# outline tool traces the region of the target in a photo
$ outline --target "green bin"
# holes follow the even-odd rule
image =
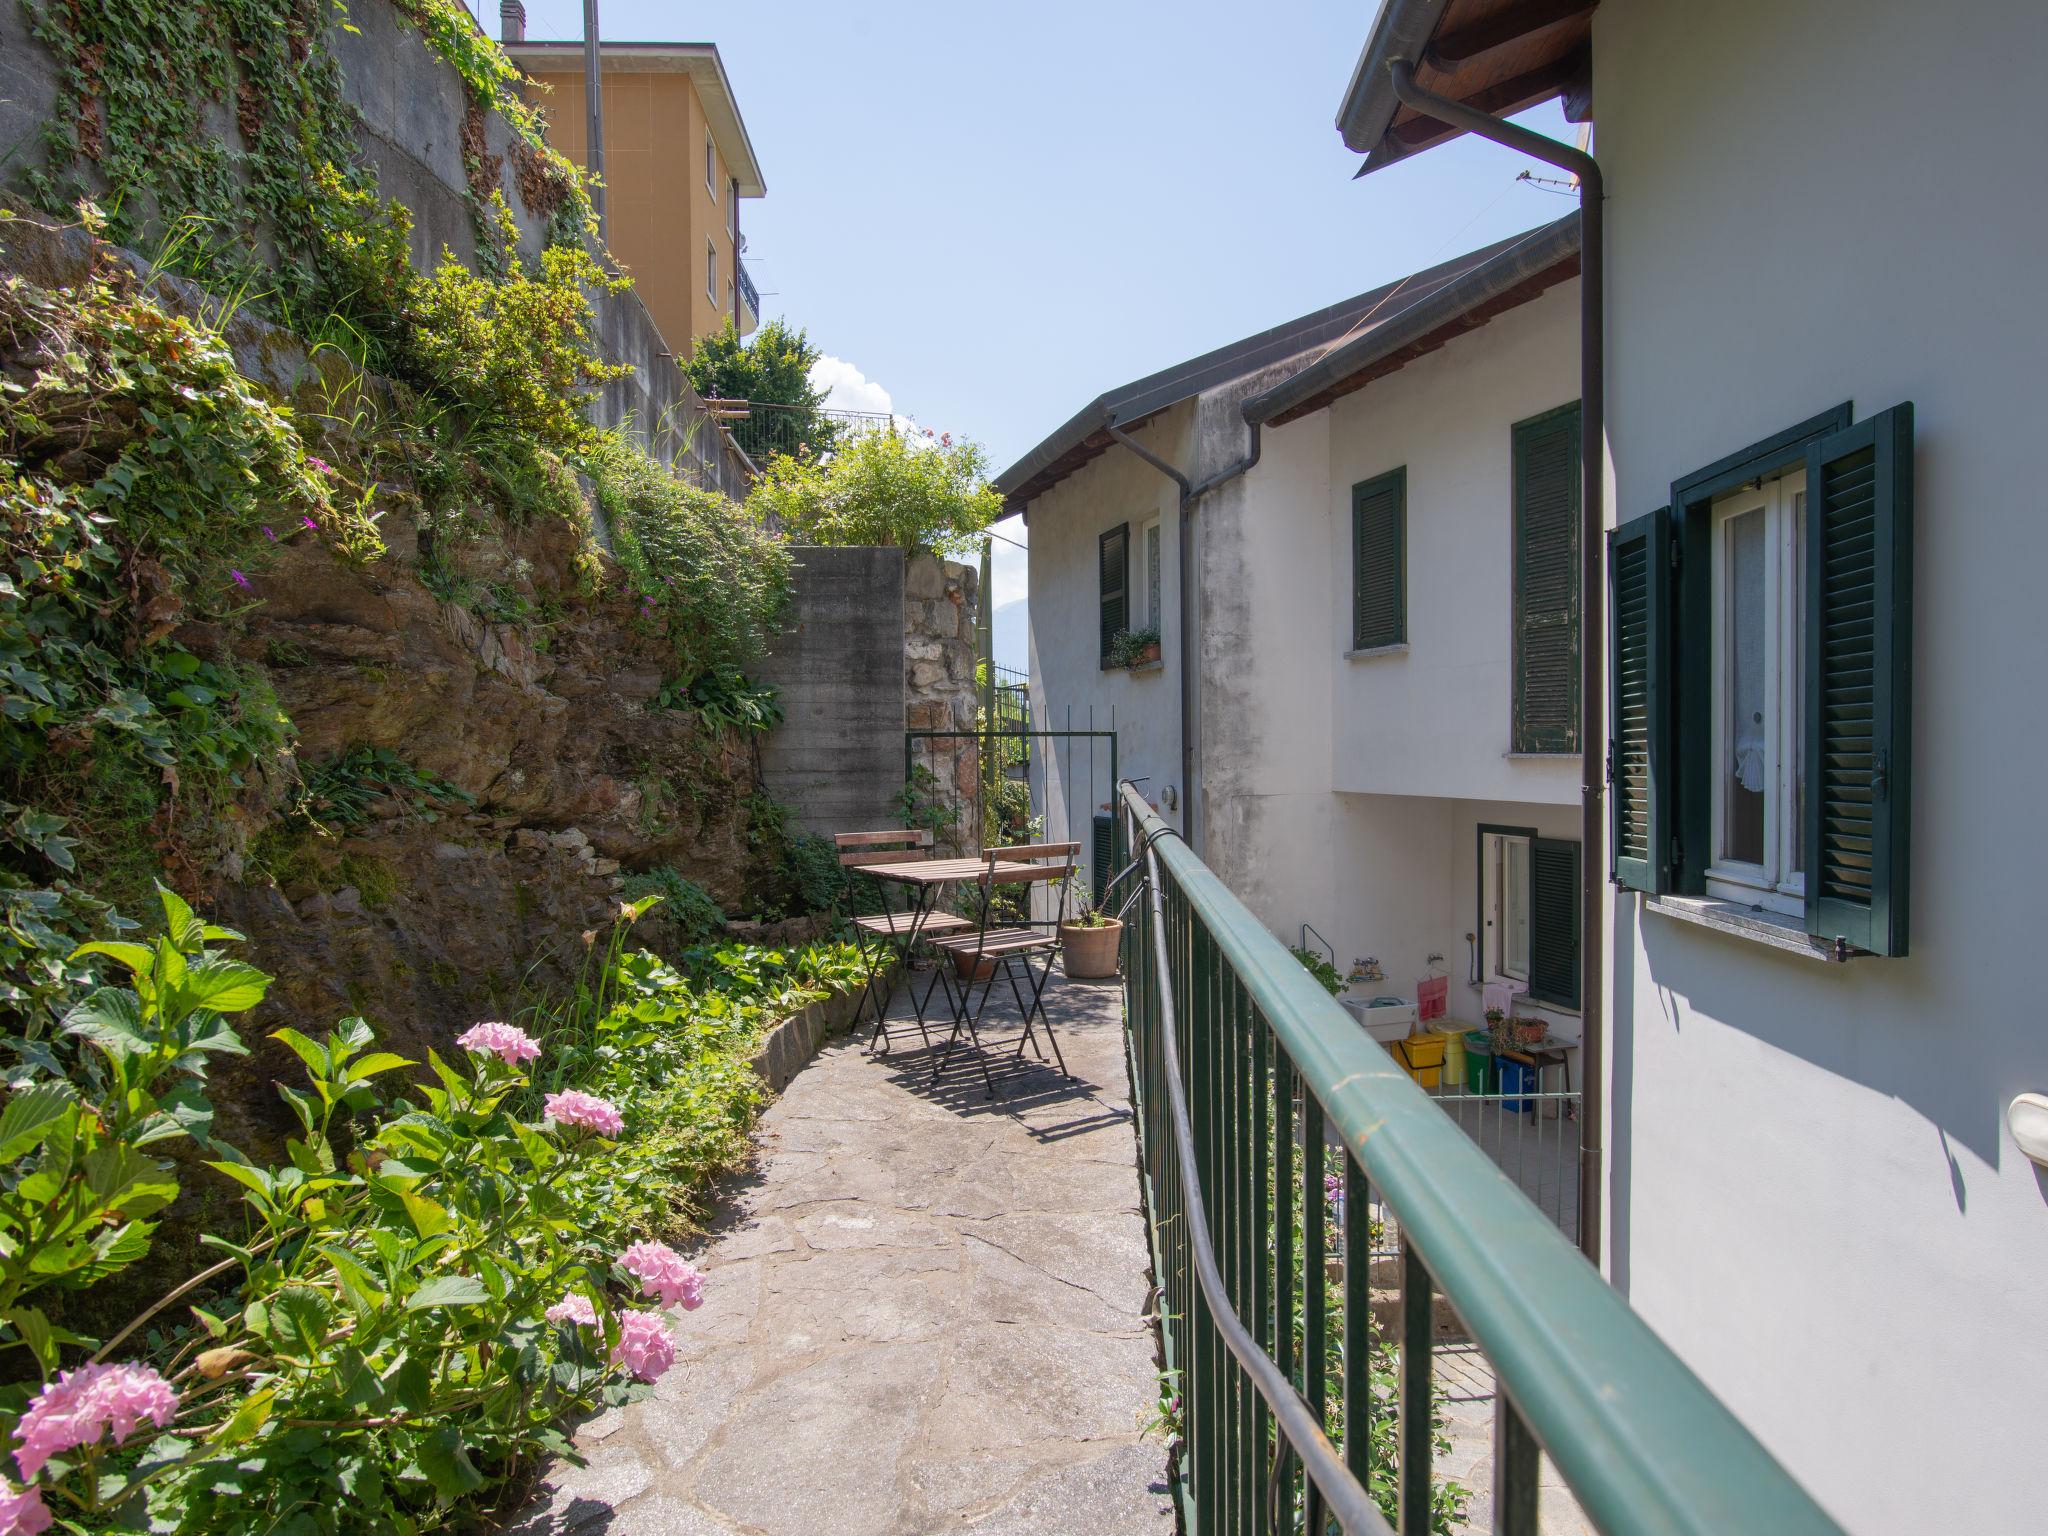
[[[1464,1034],[1465,1086],[1469,1094],[1489,1094],[1496,1091],[1498,1079],[1496,1065],[1493,1057],[1491,1033],[1486,1030],[1473,1030]]]

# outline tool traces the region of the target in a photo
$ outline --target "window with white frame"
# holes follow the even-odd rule
[[[1144,620],[1146,626],[1153,629],[1163,629],[1163,614],[1161,594],[1162,551],[1160,522],[1156,518],[1144,527],[1141,537],[1141,545],[1146,597]]]
[[[716,199],[716,163],[715,140],[708,129],[704,141],[704,175],[707,188]]]
[[[715,303],[718,296],[718,260],[715,242],[707,240],[706,251],[706,286],[707,294]]]
[[[1489,833],[1483,838],[1484,857],[1482,901],[1485,980],[1509,979],[1527,982],[1529,973],[1530,929],[1528,865],[1531,833]]]
[[[1521,982],[1531,1000],[1570,1010],[1579,1007],[1580,905],[1583,893],[1580,842],[1546,837],[1529,827],[1481,825],[1479,829],[1479,906],[1480,980]]]
[[[1708,894],[1794,915],[1803,913],[1802,828],[1803,765],[1801,761],[1804,609],[1805,472],[1803,468],[1719,496],[1712,508],[1712,853],[1706,876]]]

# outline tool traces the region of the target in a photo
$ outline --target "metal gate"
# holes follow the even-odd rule
[[[978,730],[913,730],[905,732],[904,783],[898,806],[904,826],[931,830],[936,849],[958,854],[976,853],[983,848],[1033,842],[1077,842],[1090,892],[1098,892],[1110,877],[1118,764],[1117,736],[1115,730],[1032,730],[1025,716],[998,710],[993,728]]]

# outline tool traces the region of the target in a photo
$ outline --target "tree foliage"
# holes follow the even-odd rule
[[[720,331],[698,339],[685,371],[693,387],[705,398],[742,399],[757,405],[785,408],[759,412],[737,431],[744,447],[758,458],[768,455],[756,449],[819,455],[833,448],[840,424],[822,413],[826,392],[815,387],[809,373],[821,355],[802,328],[793,329],[780,319],[770,319],[749,339],[741,339],[730,315]]]
[[[784,454],[771,459],[750,493],[747,505],[767,522],[774,519],[797,542],[831,545],[889,545],[947,555],[962,555],[1002,512],[1002,497],[987,483],[985,451],[971,441],[885,429],[859,433],[847,439],[824,460]]]

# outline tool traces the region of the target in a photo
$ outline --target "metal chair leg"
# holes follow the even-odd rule
[[[1049,981],[1050,973],[1057,954],[1048,949],[1043,966],[1035,979],[1031,1008],[1027,1015],[1027,1028],[1032,1013],[1044,1024],[1047,1041],[1052,1045],[1055,1061],[1063,1078],[1071,1080],[1072,1074],[1066,1067],[1056,1034],[1043,1004],[1043,992]],[[1028,958],[1025,962],[1027,977],[1031,975]]]

